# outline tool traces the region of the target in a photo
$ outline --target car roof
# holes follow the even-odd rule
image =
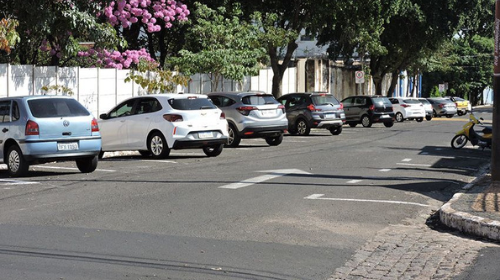
[[[235,96],[243,97],[253,95],[261,95],[272,96],[272,94],[269,94],[262,91],[231,91],[233,92],[227,91],[229,92],[213,92],[206,94],[209,96],[215,95],[232,96],[234,97]]]
[[[18,96],[4,97],[0,98],[0,101],[5,100],[13,100],[11,99],[23,100],[40,99],[59,98],[74,99],[73,97],[65,95],[26,95],[22,96]]]

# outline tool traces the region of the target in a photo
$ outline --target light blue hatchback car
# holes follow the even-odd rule
[[[99,153],[101,149],[101,137],[97,121],[89,111],[80,103],[72,97],[62,96],[50,96],[37,95],[31,96],[0,98],[0,161],[7,165],[10,176],[17,177],[26,175],[30,165],[55,161],[63,161],[74,160],[79,170],[85,173],[93,172],[97,167]]]

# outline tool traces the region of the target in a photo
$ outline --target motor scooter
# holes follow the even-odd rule
[[[481,121],[485,120],[482,118],[477,119],[471,111],[469,118],[469,122],[463,125],[462,129],[456,133],[451,142],[451,146],[455,149],[461,149],[470,141],[473,146],[479,146],[483,151],[486,147],[491,149],[492,139],[492,127],[488,126],[484,126]],[[481,125],[484,127],[480,134],[473,129],[476,124]]]

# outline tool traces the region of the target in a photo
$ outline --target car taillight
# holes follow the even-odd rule
[[[321,111],[321,109],[317,109],[313,104],[310,104],[307,106],[308,110],[309,110],[313,112],[317,111]]]
[[[39,127],[37,123],[33,121],[29,120],[28,120],[27,124],[26,122],[25,135],[39,135]]]
[[[401,107],[406,108],[411,106],[407,104],[401,104]]]
[[[279,104],[278,109],[281,109],[284,114],[285,112],[285,106],[284,105],[280,105]]]
[[[437,105],[440,107],[438,108],[442,108],[446,105],[442,104]]]
[[[369,108],[370,111],[374,111],[375,109],[375,105],[370,105]]]
[[[97,120],[94,118],[91,122],[91,132],[99,132],[99,128]]]
[[[181,115],[173,114],[167,114],[163,115],[163,118],[168,121],[171,122],[181,122],[183,121],[183,117]]]
[[[338,109],[343,109],[344,107],[343,103],[340,103],[340,108]]]
[[[223,112],[221,112],[220,117],[221,121],[222,120],[226,119],[225,113]]]
[[[243,106],[238,108],[237,107],[237,111],[243,115],[248,116],[252,110],[257,110],[257,108],[252,106]]]

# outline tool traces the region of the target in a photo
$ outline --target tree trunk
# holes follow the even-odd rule
[[[277,48],[271,45],[268,46],[268,52],[270,57],[271,65],[273,72],[273,76],[272,93],[275,98],[279,98],[282,95],[281,88],[282,79],[284,74],[287,69],[292,57],[294,51],[298,48],[298,44],[294,41],[288,43],[286,53],[280,65],[279,58],[277,52]]]
[[[387,90],[386,96],[391,97],[394,92],[397,85],[399,74],[399,72],[401,71],[397,70],[391,73],[391,82],[388,91]]]

